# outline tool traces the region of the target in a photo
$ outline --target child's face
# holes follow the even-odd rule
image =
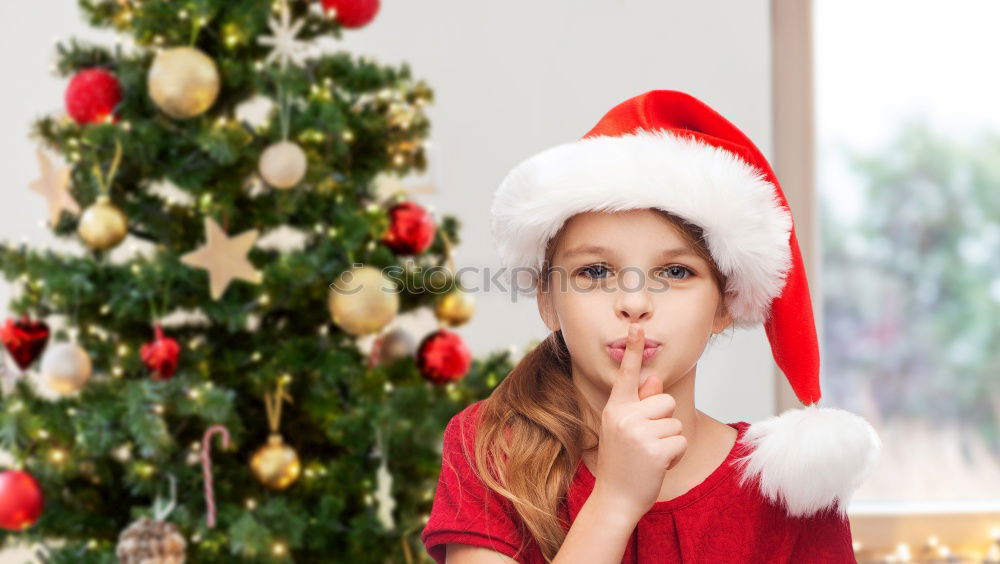
[[[609,391],[618,373],[621,355],[609,350],[609,344],[617,339],[625,339],[629,322],[636,322],[644,326],[646,339],[659,341],[660,346],[641,366],[640,381],[652,375],[664,381],[664,390],[693,370],[712,333],[719,333],[731,323],[731,318],[720,304],[719,290],[705,261],[692,252],[673,256],[665,255],[665,251],[688,246],[678,229],[659,213],[648,209],[609,213],[587,212],[570,217],[554,251],[549,288],[538,292],[539,310],[547,326],[553,331],[561,329],[571,356],[574,378],[585,378],[588,385]],[[604,249],[578,252],[581,247],[600,247]]]

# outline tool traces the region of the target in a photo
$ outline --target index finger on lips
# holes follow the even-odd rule
[[[609,401],[638,401],[639,376],[642,360],[644,337],[644,332],[641,326],[637,324],[630,324],[626,347],[622,361],[620,365],[619,374],[614,383],[610,394]]]

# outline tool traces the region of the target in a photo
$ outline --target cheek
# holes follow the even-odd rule
[[[706,338],[713,326],[715,313],[714,306],[694,295],[689,295],[676,292],[672,295],[665,295],[656,301],[654,318],[659,318],[654,324],[670,342],[679,342],[694,343]]]

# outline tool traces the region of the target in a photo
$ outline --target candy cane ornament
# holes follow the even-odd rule
[[[205,489],[205,494],[207,509],[207,522],[208,528],[214,528],[216,523],[215,514],[216,512],[212,480],[210,450],[212,436],[216,433],[221,434],[223,439],[222,448],[229,448],[230,444],[230,437],[228,429],[225,426],[217,424],[210,427],[206,430],[203,437],[201,457],[204,475]]]

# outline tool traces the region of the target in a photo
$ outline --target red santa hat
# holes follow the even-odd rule
[[[701,227],[708,247],[720,271],[726,276],[725,303],[736,327],[750,328],[763,323],[775,360],[803,406],[755,423],[747,430],[744,441],[753,446],[752,453],[740,460],[742,481],[755,482],[770,501],[783,504],[791,516],[806,516],[832,506],[845,515],[848,499],[873,470],[881,445],[873,428],[860,416],[843,410],[820,407],[819,351],[808,285],[789,207],[771,167],[756,146],[735,126],[697,98],[679,91],[656,90],[631,98],[612,108],[581,140],[551,147],[525,160],[510,171],[497,189],[491,208],[493,238],[503,266],[509,269],[518,289],[532,295],[547,244],[569,218],[581,212],[660,208]]]

